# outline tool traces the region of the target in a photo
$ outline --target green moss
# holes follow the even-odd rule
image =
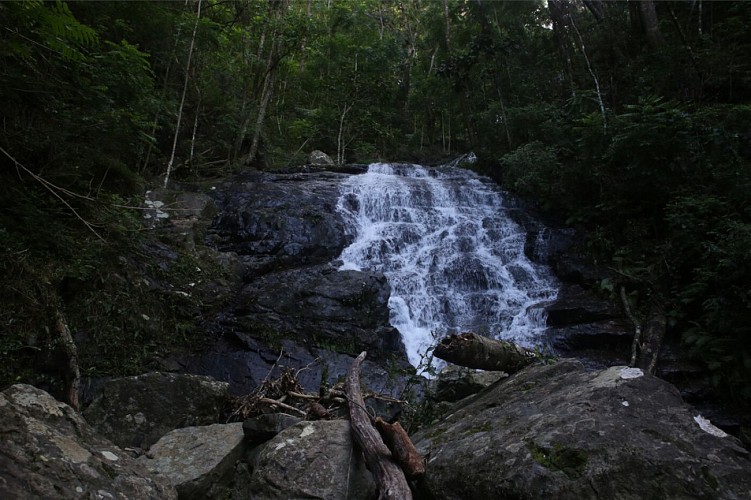
[[[463,431],[463,434],[476,434],[482,432],[490,432],[492,429],[492,424],[489,422],[485,422],[477,426],[472,427]]]
[[[702,466],[701,471],[704,478],[707,483],[713,490],[717,490],[719,485],[719,481],[717,479],[709,470],[708,466]]]
[[[528,442],[528,447],[534,460],[541,465],[547,468],[564,472],[571,479],[579,478],[583,475],[588,459],[587,453],[583,451],[565,447],[558,443],[554,443],[552,448],[547,448],[541,447],[532,442]]]

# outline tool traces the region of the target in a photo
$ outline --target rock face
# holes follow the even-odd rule
[[[353,271],[338,271],[329,264],[274,273],[258,278],[244,287],[236,314],[240,324],[250,324],[283,333],[285,338],[301,338],[313,343],[330,345],[340,352],[358,353],[363,350],[376,351],[401,351],[402,345],[398,331],[388,325],[389,319],[388,301],[390,289],[385,277],[381,273]]]
[[[430,454],[425,485],[432,499],[491,498],[533,499],[538,498],[582,499],[699,498],[742,499],[751,496],[751,461],[748,453],[736,440],[706,422],[682,401],[677,390],[669,384],[636,369],[616,367],[597,372],[586,372],[579,361],[563,360],[555,364],[532,366],[457,404],[442,422],[418,432],[413,439],[420,452]]]
[[[180,498],[227,498],[228,493],[232,491],[233,482],[248,480],[240,474],[236,474],[235,466],[242,456],[245,448],[242,423],[232,423],[177,429],[167,434],[151,447],[146,455],[139,457],[138,461],[164,481],[175,486]]]
[[[281,432],[260,450],[256,458],[249,488],[255,500],[300,498],[339,499],[375,499],[375,484],[360,452],[353,448],[349,422],[345,420],[301,422]]]
[[[235,252],[246,265],[251,276],[264,274],[271,271],[310,264],[326,262],[338,256],[348,241],[345,235],[343,221],[336,211],[339,184],[347,175],[328,172],[312,174],[267,174],[249,172],[233,179],[218,188],[216,203],[220,212],[208,232],[208,242],[222,252]]]
[[[146,449],[171,430],[182,427],[211,424],[217,421],[228,392],[228,384],[203,376],[155,372],[137,376],[111,380],[104,385],[102,395],[93,402],[84,412],[86,419],[101,433],[120,446]]]
[[[115,445],[101,437],[70,407],[57,401],[45,392],[28,385],[15,385],[0,393],[0,433],[2,440],[0,447],[0,498],[9,499],[45,498],[175,499],[177,494],[172,487],[155,479],[147,470]]]
[[[324,171],[301,173],[263,173],[250,171],[217,185],[215,203],[219,211],[207,233],[206,243],[220,254],[231,256],[234,268],[243,267],[242,282],[233,299],[222,305],[220,312],[205,322],[216,341],[199,355],[177,361],[182,368],[193,373],[208,374],[230,383],[232,393],[241,394],[254,389],[270,371],[283,348],[281,365],[299,370],[319,358],[312,369],[303,371],[305,387],[313,390],[344,373],[352,357],[367,349],[369,359],[403,368],[409,367],[398,331],[390,326],[388,303],[390,288],[384,276],[376,272],[338,271],[334,262],[352,238],[346,234],[343,220],[336,209],[341,183],[349,174]]]

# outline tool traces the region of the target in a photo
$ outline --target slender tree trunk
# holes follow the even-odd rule
[[[253,136],[249,153],[246,158],[244,164],[249,165],[255,161],[258,152],[262,130],[269,104],[273,95],[276,81],[281,50],[282,40],[275,28],[273,32],[274,37],[271,41],[271,47],[269,52],[258,111],[253,132]],[[284,1],[275,15],[278,23],[282,21],[288,7],[287,1]]]
[[[345,103],[340,118],[339,128],[337,142],[337,165],[342,166],[345,160],[345,154],[344,156],[346,146],[343,139],[343,133],[345,120],[347,113],[351,110],[351,106],[350,106]]]
[[[569,82],[572,97],[576,96],[574,81],[574,75],[570,45],[566,31],[566,20],[565,8],[560,0],[548,0],[548,6],[553,26],[553,31],[556,38],[560,54],[564,61],[564,69],[565,75]]]
[[[196,141],[197,131],[200,113],[201,100],[199,91],[198,103],[197,102],[191,139],[191,143],[189,159],[189,163],[193,169],[194,161],[195,143]]]
[[[65,365],[63,371],[64,390],[67,403],[78,412],[80,409],[79,394],[80,386],[80,372],[79,368],[77,348],[65,319],[60,309],[56,307],[55,314],[55,328],[60,338],[61,345],[65,358]]]
[[[245,165],[250,165],[256,158],[260,142],[260,138],[267,109],[273,93],[273,88],[275,77],[275,72],[270,72],[267,76],[262,92],[261,100],[256,118],[250,151],[245,161]]]
[[[174,160],[181,122],[185,99],[189,82],[190,74],[190,65],[194,46],[198,23],[200,18],[201,10],[201,4],[202,0],[198,0],[198,8],[196,18],[189,48],[188,59],[186,65],[185,79],[183,89],[180,106],[178,110],[178,114],[171,156],[168,163],[164,183],[164,187],[167,188],[172,169]]]
[[[595,18],[598,23],[602,22],[605,17],[602,2],[601,0],[583,0],[583,3],[592,14]]]
[[[603,129],[604,133],[607,133],[607,126],[608,128],[606,111],[598,77],[594,71],[588,56],[587,55],[584,41],[574,21],[573,16],[570,15],[569,18],[571,25],[575,32],[580,43],[581,50],[589,72],[593,79],[603,122]]]
[[[449,54],[451,47],[451,33],[450,18],[449,11],[448,0],[443,0],[443,6],[445,26],[445,33],[446,53]]]

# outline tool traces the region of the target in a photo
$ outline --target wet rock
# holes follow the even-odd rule
[[[550,345],[559,353],[570,354],[590,349],[597,349],[605,351],[629,351],[634,333],[634,327],[628,321],[621,319],[611,319],[591,323],[577,324],[554,328],[548,328],[547,333]]]
[[[475,394],[503,378],[508,377],[507,373],[499,371],[490,371],[474,370],[454,365],[449,365],[439,373],[435,383],[435,388],[433,396],[437,401],[457,401],[473,394]]]
[[[165,435],[149,449],[146,455],[139,457],[138,461],[150,471],[170,484],[174,485],[181,498],[191,499],[226,498],[232,490],[235,481],[248,480],[235,475],[236,466],[245,451],[242,423],[231,423],[177,429]]]
[[[269,274],[257,279],[245,286],[234,314],[240,327],[278,332],[287,338],[304,340],[316,345],[325,345],[341,352],[357,354],[363,350],[401,352],[403,348],[398,331],[388,325],[389,317],[388,303],[390,288],[385,278],[381,273],[354,271],[338,271],[329,264]]]
[[[277,378],[283,369],[291,368],[297,371],[297,380],[307,392],[317,394],[322,386],[325,390],[343,380],[354,359],[352,356],[284,341],[275,348],[269,347],[246,334],[235,333],[233,342],[230,336],[223,338],[200,355],[179,361],[185,370],[218,378],[227,381],[233,394],[242,395],[250,393],[267,377]],[[376,362],[366,359],[362,367],[361,381],[366,390],[395,399],[407,399],[415,405],[422,400],[424,379],[415,375],[415,369],[403,358],[393,358]],[[398,414],[402,408],[401,403],[370,398],[366,398],[366,404],[386,419]]]
[[[488,498],[632,499],[643,498],[710,498],[733,499],[746,498],[751,490],[751,462],[749,454],[734,437],[725,435],[684,402],[673,386],[638,369],[619,367],[587,372],[579,361],[568,359],[549,365],[534,365],[455,405],[444,420],[419,432],[413,439],[419,451],[431,454],[424,484],[431,499]]]
[[[265,442],[271,439],[285,429],[300,422],[302,418],[282,413],[270,413],[268,414],[262,414],[245,420],[242,427],[247,442],[254,446]]]
[[[623,317],[623,312],[617,304],[609,300],[601,299],[578,285],[566,285],[561,288],[555,301],[546,307],[548,327],[560,327],[579,324],[583,324],[619,318]]]
[[[255,499],[261,500],[299,498],[342,499],[375,499],[375,484],[360,451],[353,448],[349,422],[345,420],[327,421],[301,422],[283,431],[263,446],[256,458],[249,487]]]
[[[328,261],[338,256],[348,242],[341,216],[336,211],[339,184],[348,175],[328,172],[320,172],[312,174],[264,174],[248,172],[221,185],[216,192],[216,201],[220,211],[207,235],[207,242],[222,252],[235,252],[243,261],[251,275],[260,275],[270,271]]]
[[[176,428],[214,423],[218,418],[228,392],[228,384],[204,376],[155,372],[137,376],[113,379],[104,384],[102,395],[84,410],[84,416],[98,431],[120,446],[146,449],[168,432]]]
[[[69,406],[59,402],[43,391],[27,385],[15,385],[0,393],[0,434],[2,438],[0,449],[0,498],[13,499],[42,498],[72,498],[175,499],[177,494],[169,484],[159,481],[125,452],[99,435]]]

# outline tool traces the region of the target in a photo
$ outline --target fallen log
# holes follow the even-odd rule
[[[402,469],[406,477],[411,480],[415,480],[424,476],[426,470],[424,457],[418,452],[408,435],[399,422],[391,424],[378,416],[375,421],[375,425],[381,436],[384,442],[391,452],[395,461]]]
[[[359,374],[361,365],[367,353],[363,351],[354,361],[348,371],[345,386],[351,422],[351,428],[355,440],[362,450],[364,454],[368,468],[373,475],[379,491],[379,500],[412,500],[412,494],[403,471],[395,462],[390,451],[384,443],[380,435],[371,422],[370,417],[365,409],[360,386]]]
[[[509,374],[517,372],[537,359],[537,355],[533,352],[511,342],[492,339],[469,332],[458,335],[451,335],[443,338],[434,350],[434,357],[465,367],[494,371],[503,371]]]

